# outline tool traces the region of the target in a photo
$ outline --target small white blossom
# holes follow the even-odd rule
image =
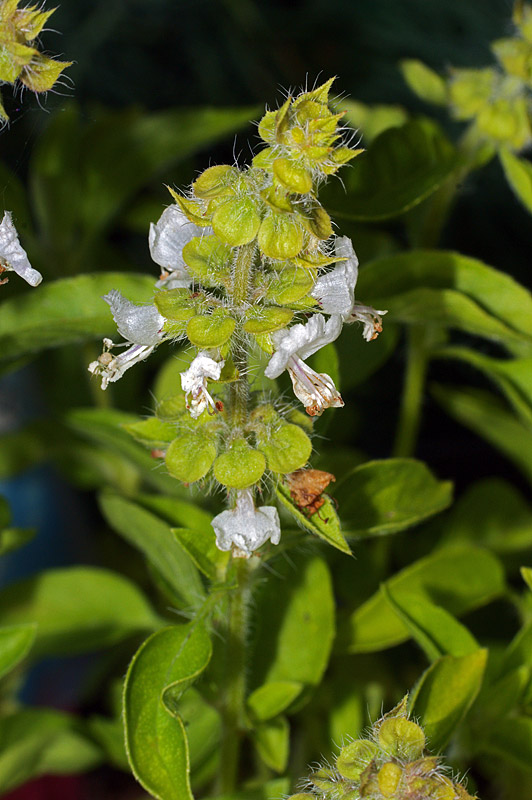
[[[14,271],[29,284],[34,287],[39,285],[42,280],[42,275],[31,266],[26,252],[20,244],[17,232],[12,220],[11,213],[5,210],[0,227],[0,274],[5,271]]]
[[[315,284],[311,294],[319,303],[322,310],[328,314],[339,314],[344,318],[350,316],[354,303],[354,292],[358,276],[358,260],[351,241],[348,237],[337,237],[335,241],[335,255],[346,260],[339,263],[330,271],[319,277]]]
[[[129,343],[145,345],[156,345],[161,341],[164,335],[162,331],[166,319],[161,315],[155,305],[138,305],[127,299],[118,290],[111,290],[103,299],[108,303],[119,332]]]
[[[369,306],[363,305],[355,301],[354,296],[355,288],[358,276],[358,260],[351,241],[348,237],[337,237],[335,243],[335,252],[337,256],[346,259],[329,272],[319,277],[315,284],[311,294],[318,302],[322,310],[328,314],[340,314],[343,320],[348,324],[359,320],[364,324],[363,336],[366,341],[374,340],[382,330],[382,317],[387,311],[376,310]]]
[[[217,515],[211,522],[214,529],[218,548],[223,551],[233,550],[233,555],[241,557],[249,557],[269,539],[274,545],[279,544],[281,533],[279,516],[276,508],[271,506],[263,506],[256,509],[254,505],[253,494],[250,489],[238,490],[235,510],[227,510]]]
[[[362,322],[364,327],[363,332],[363,338],[368,342],[377,338],[382,331],[382,316],[386,314],[387,310],[376,310],[371,307],[359,303],[355,303],[350,315],[345,321],[347,323],[358,321]]]
[[[151,223],[149,233],[149,245],[151,257],[163,270],[160,280],[156,283],[156,287],[162,289],[186,288],[190,286],[192,279],[182,256],[182,251],[185,245],[195,237],[203,236],[206,230],[189,221],[178,205],[173,205],[166,208],[156,224]]]
[[[222,369],[224,365],[224,360],[217,361],[213,359],[204,351],[200,351],[191,363],[189,368],[181,374],[181,383],[185,396],[186,407],[193,418],[197,419],[206,408],[210,408],[216,413],[216,404],[207,388],[207,379],[219,380]]]
[[[294,392],[304,405],[308,414],[313,417],[319,415],[328,407],[341,407],[345,404],[329,375],[315,372],[303,360],[338,338],[343,324],[341,316],[337,314],[331,315],[327,320],[320,314],[316,314],[306,323],[296,325],[271,334],[276,349],[265,370],[266,378],[276,378],[287,368],[293,384]]]
[[[90,373],[101,377],[102,381],[101,386],[102,390],[106,389],[109,383],[118,381],[126,371],[137,363],[147,358],[155,349],[155,345],[148,345],[134,344],[121,354],[115,355],[110,352],[111,348],[117,346],[111,340],[107,338],[103,340],[104,350],[97,360],[90,363],[88,367]]]

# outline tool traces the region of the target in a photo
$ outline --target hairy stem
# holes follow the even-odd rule
[[[229,415],[231,428],[235,437],[239,435],[243,426],[247,420],[249,400],[249,386],[247,374],[247,366],[248,362],[247,353],[241,342],[235,341],[231,353],[234,364],[240,376],[237,380],[229,384]],[[234,307],[240,308],[248,302],[249,297],[252,273],[256,250],[254,242],[238,248],[233,266],[232,277],[233,281],[232,302]]]
[[[421,420],[421,409],[424,393],[424,387],[428,361],[427,334],[424,326],[411,326],[408,330],[408,348],[407,365],[401,403],[396,439],[394,449],[394,455],[398,457],[408,457],[414,454]]]
[[[229,599],[225,631],[222,696],[220,709],[222,726],[221,733],[221,748],[220,767],[218,775],[218,790],[220,794],[232,795],[236,789],[239,765],[241,740],[244,729],[245,680],[246,668],[246,643],[247,613],[250,590],[251,563],[245,559],[235,559],[234,566],[238,587]]]

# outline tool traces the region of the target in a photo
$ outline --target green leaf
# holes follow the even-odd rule
[[[146,483],[171,495],[185,492],[174,479],[160,470],[154,469],[155,462],[145,448],[134,442],[129,434],[122,428],[128,424],[133,424],[139,420],[137,416],[113,409],[93,408],[78,408],[70,411],[66,416],[67,425],[77,433],[89,440],[96,442],[104,448],[127,458],[140,472]]]
[[[522,567],[521,570],[521,574],[528,587],[532,590],[532,568],[526,567]]]
[[[216,537],[212,527],[209,523],[209,530],[194,530],[187,528],[173,528],[171,532],[193,561],[197,568],[212,581],[219,580],[224,573],[230,557],[230,553],[219,550],[216,544]]]
[[[461,657],[445,656],[432,664],[425,672],[409,697],[410,712],[417,718],[424,729],[430,749],[439,752],[444,748],[452,734],[471,706],[479,692],[482,684],[487,657],[487,650],[483,649]]]
[[[450,415],[482,437],[508,457],[532,483],[532,431],[511,413],[503,402],[489,392],[482,390],[444,387],[440,385],[433,385],[430,391],[440,404]]]
[[[507,180],[517,197],[522,203],[528,211],[532,213],[532,164],[527,160],[516,155],[505,148],[501,148],[499,152],[499,157]]]
[[[193,800],[189,780],[189,752],[185,727],[178,713],[178,699],[197,678],[208,664],[211,654],[210,640],[203,627],[195,624],[164,629],[151,636],[138,650],[129,667],[124,688],[124,716],[127,752],[131,767],[136,778],[149,793],[160,800]]]
[[[424,463],[411,459],[395,458],[382,461],[367,462],[354,468],[333,489],[345,529],[350,533],[359,536],[367,536],[393,533],[416,524],[448,507],[452,500],[452,483],[437,480]]]
[[[212,439],[205,436],[203,431],[197,428],[191,432],[184,433],[175,438],[166,450],[165,460],[166,466],[170,475],[185,483],[191,483],[201,479],[208,473],[216,457],[217,449]]]
[[[450,289],[440,289],[420,288],[386,299],[385,304],[392,321],[412,325],[426,324],[453,328],[510,345],[530,344],[529,337],[513,330],[485,311],[474,301],[462,294]]]
[[[10,671],[27,655],[33,644],[36,632],[36,625],[31,623],[0,628],[0,678]]]
[[[419,97],[426,102],[444,106],[448,104],[448,98],[447,85],[442,77],[422,62],[415,59],[405,59],[400,62],[400,67],[403,77],[411,90]]]
[[[401,603],[404,594],[415,594],[441,606],[452,614],[457,616],[488,603],[505,591],[503,571],[499,561],[486,550],[469,545],[457,546],[445,548],[415,562],[390,578],[385,585],[397,603]],[[410,630],[392,608],[382,587],[371,597],[358,607],[350,617],[345,628],[341,633],[342,644],[351,652],[374,652],[400,643],[409,638]]]
[[[506,360],[493,358],[463,347],[446,347],[436,350],[433,356],[439,358],[449,358],[462,360],[484,373],[494,381],[521,417],[524,423],[532,426],[532,357]]]
[[[530,772],[532,768],[532,717],[518,716],[497,720],[496,724],[491,728],[487,737],[481,741],[480,748],[482,752],[495,755],[500,757],[521,769]]]
[[[400,128],[390,128],[378,136],[365,153],[358,158],[349,172],[342,177],[346,187],[331,183],[320,194],[320,198],[333,218],[337,217],[358,221],[369,221],[385,219],[401,215],[421,202],[438,189],[460,164],[456,151],[435,122],[426,118],[408,122]]]
[[[135,496],[136,502],[152,511],[173,525],[182,526],[187,526],[196,531],[200,531],[205,534],[212,534],[213,530],[211,525],[212,515],[199,507],[194,503],[184,500],[172,497],[161,495],[151,495],[140,493]]]
[[[47,709],[26,709],[1,717],[0,722],[0,785],[2,794],[37,776],[50,773],[61,774],[75,773],[94,768],[101,760],[101,750],[82,734],[79,724],[71,715]]]
[[[253,669],[250,684],[255,688],[265,683],[281,681],[296,682],[307,685],[317,685],[321,679],[328,662],[334,636],[334,602],[330,575],[325,561],[317,556],[299,556],[297,564],[285,561],[275,561],[275,571],[257,592],[252,625],[256,642],[253,655]]]
[[[266,766],[278,773],[284,772],[287,765],[289,750],[289,724],[285,717],[278,717],[278,718],[260,723],[253,731],[252,736],[259,755]]]
[[[12,359],[48,348],[108,335],[116,336],[116,326],[112,318],[109,307],[101,298],[112,289],[117,289],[134,302],[145,302],[153,296],[153,277],[118,273],[104,273],[64,279],[53,282],[44,282],[37,294],[28,292],[3,302],[0,320],[0,359]]]
[[[158,626],[159,621],[143,596],[136,587],[125,578],[108,570],[90,567],[72,567],[47,571],[31,578],[14,583],[0,592],[0,616],[4,625],[20,625],[26,623],[37,623],[37,632],[33,653],[40,656],[81,653],[104,648],[141,631],[150,630]]]
[[[506,331],[501,327],[499,333],[508,337],[509,341],[520,340],[527,343],[532,340],[532,294],[508,275],[477,260],[449,251],[425,250],[415,250],[374,260],[360,273],[356,293],[378,308],[387,308],[383,303],[393,302],[398,297],[420,289],[452,290],[450,297],[455,301],[456,293],[462,294],[478,306],[474,313],[471,304],[464,306],[480,320],[482,311],[505,325]],[[437,295],[429,293],[425,295],[432,303]],[[445,309],[445,304],[442,300],[439,306]],[[411,298],[416,298],[416,294],[411,294]],[[484,319],[484,325],[490,324]]]
[[[261,721],[265,721],[274,717],[285,711],[300,694],[303,688],[301,683],[294,681],[275,681],[266,683],[259,687],[250,694],[247,700],[247,705],[248,711],[254,719]]]
[[[132,423],[124,425],[124,428],[131,436],[142,444],[151,448],[163,448],[171,442],[175,438],[176,432],[176,426],[171,423],[165,422],[155,417],[151,417]]]
[[[456,503],[446,517],[444,524],[443,540],[447,543],[468,541],[485,545],[489,549],[498,553],[513,553],[529,549],[532,545],[532,508],[525,500],[521,493],[511,484],[499,478],[487,478],[472,484]]]
[[[197,608],[203,601],[205,594],[202,582],[196,567],[186,551],[175,538],[168,524],[136,504],[117,495],[107,493],[100,496],[100,506],[104,516],[110,525],[131,544],[145,555],[149,562],[163,578],[172,591],[172,600],[181,608]]]
[[[120,212],[130,198],[156,176],[164,174],[170,166],[249,123],[257,109],[200,108],[173,110],[147,114],[137,109],[102,111],[90,115],[89,123],[82,123],[78,109],[71,105],[54,116],[34,152],[30,169],[37,208],[39,225],[51,241],[59,241],[74,244],[81,227],[81,242],[102,232]],[[74,193],[79,202],[71,202]]]
[[[279,501],[304,528],[345,554],[351,555],[351,551],[340,528],[340,522],[333,502],[325,495],[321,495],[325,502],[317,511],[309,516],[302,511],[292,498],[288,487],[280,482],[276,488],[276,494]]]
[[[387,585],[383,583],[382,590],[386,598],[405,624],[411,635],[425,653],[428,659],[432,661],[444,655],[463,656],[476,652],[480,647],[467,628],[460,623],[448,612],[442,607],[433,603],[422,594],[403,592],[399,593],[397,601]]]

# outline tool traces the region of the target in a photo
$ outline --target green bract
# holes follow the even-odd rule
[[[209,348],[219,347],[227,342],[231,337],[235,328],[236,322],[225,310],[226,309],[215,309],[211,315],[198,315],[191,318],[186,329],[187,335],[189,339],[193,344],[202,349]]]
[[[250,447],[245,439],[237,439],[228,450],[217,458],[214,467],[214,474],[217,480],[225,486],[235,489],[244,489],[258,482],[264,473],[266,466],[266,461],[264,455],[258,451]]]
[[[289,309],[278,307],[258,306],[247,311],[247,319],[243,326],[244,330],[253,334],[267,334],[285,327],[289,323],[293,316],[293,311]]]
[[[165,459],[167,468],[171,475],[186,483],[197,481],[206,475],[216,458],[216,446],[201,431],[186,433],[174,439],[167,449]]]
[[[304,239],[304,233],[300,221],[294,216],[289,216],[272,210],[267,212],[258,232],[258,244],[262,253],[266,256],[273,259],[287,259],[297,255],[303,247]]]
[[[223,243],[215,236],[207,236],[200,238],[193,238],[183,249],[183,258],[192,276],[200,281],[204,287],[213,287],[219,285],[224,285],[229,281],[231,262],[231,248]]]
[[[287,474],[301,468],[308,462],[312,449],[312,443],[304,431],[298,425],[283,423],[277,428],[270,432],[264,440],[259,440],[259,448],[267,458],[268,468],[275,472]]]
[[[254,240],[261,224],[261,219],[256,203],[252,198],[245,196],[239,198],[235,197],[225,201],[216,207],[212,217],[212,228],[221,241],[233,247],[244,245]]]

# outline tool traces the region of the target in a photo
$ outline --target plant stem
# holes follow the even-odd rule
[[[232,350],[233,362],[240,376],[237,380],[229,384],[229,418],[232,431],[235,438],[241,435],[241,429],[247,420],[249,399],[249,386],[247,374],[247,352],[240,342],[235,341]],[[248,303],[252,272],[256,250],[254,242],[239,247],[233,265],[232,277],[233,281],[232,302],[234,307],[239,308]]]
[[[407,364],[394,451],[395,457],[408,457],[414,454],[421,420],[421,408],[424,392],[424,386],[428,360],[427,333],[425,326],[413,326],[408,329],[408,349]]]
[[[220,766],[218,777],[218,793],[232,795],[236,789],[239,764],[241,738],[244,727],[244,710],[245,696],[247,612],[250,589],[249,582],[251,572],[249,560],[244,559],[235,559],[234,566],[238,587],[229,599],[226,627],[224,631],[225,641],[224,654],[222,699],[220,711],[221,715],[221,743]]]

